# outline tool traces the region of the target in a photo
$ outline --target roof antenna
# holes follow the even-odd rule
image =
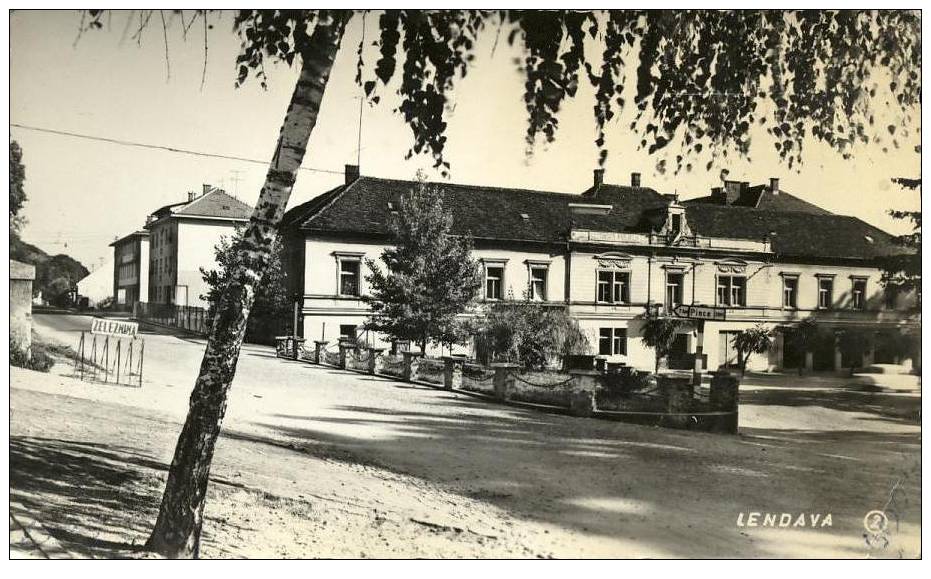
[[[360,94],[358,130],[357,145],[357,166],[361,168],[361,146],[362,126],[364,94]],[[362,27],[360,45],[360,52],[359,57],[361,62],[363,48],[365,45],[365,22],[366,12],[362,11]]]

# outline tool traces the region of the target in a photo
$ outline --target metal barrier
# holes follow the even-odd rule
[[[205,336],[209,330],[209,326],[206,309],[193,306],[184,306],[173,304],[165,304],[141,302],[136,302],[133,309],[133,317],[141,321],[163,326],[182,330]]]

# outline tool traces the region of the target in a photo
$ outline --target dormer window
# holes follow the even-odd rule
[[[673,234],[677,235],[681,233],[682,225],[682,215],[677,213],[671,215],[671,230]]]

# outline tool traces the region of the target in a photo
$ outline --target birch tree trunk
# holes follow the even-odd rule
[[[188,414],[177,443],[157,521],[145,548],[171,558],[194,558],[198,556],[206,493],[213,454],[227,405],[227,395],[234,376],[256,287],[261,281],[270,258],[271,250],[318,114],[326,85],[338,50],[343,28],[343,21],[323,22],[317,24],[302,55],[302,67],[281,130],[277,146],[260,196],[243,237],[242,264],[237,268],[219,301],[198,376],[191,395]]]

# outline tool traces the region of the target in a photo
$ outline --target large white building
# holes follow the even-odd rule
[[[222,190],[205,184],[200,195],[189,193],[187,201],[161,207],[148,217],[145,227],[149,234],[148,241],[147,301],[144,297],[140,300],[158,304],[171,304],[206,308],[208,304],[200,297],[208,292],[200,270],[216,268],[215,249],[222,237],[230,238],[237,228],[246,225],[253,209],[247,204]]]
[[[642,185],[636,172],[627,186],[603,183],[603,171],[596,169],[593,186],[579,195],[440,183],[445,205],[454,215],[454,232],[473,235],[475,256],[484,266],[483,304],[529,292],[533,299],[567,309],[588,336],[592,352],[645,369],[653,368],[655,354],[639,340],[644,313],[672,315],[678,305],[708,305],[716,318],[704,322],[703,347],[708,369],[736,363],[731,340],[735,332],[762,323],[771,328],[814,317],[825,328],[869,327],[880,336],[868,362],[897,362],[881,336],[919,323],[912,296],[897,296],[883,290],[877,258],[901,251],[888,234],[854,217],[833,214],[780,190],[777,178],[760,187],[730,180],[708,196],[683,202]],[[291,286],[300,308],[299,334],[314,340],[359,334],[368,313],[362,297],[367,291],[365,258],[377,259],[390,239],[387,223],[403,192],[416,185],[411,182],[359,176],[358,168],[348,165],[345,184],[287,212],[283,227]],[[778,335],[775,348],[767,355],[750,359],[752,369],[777,369],[805,366],[824,371],[846,365],[834,345],[811,352],[797,352]],[[698,331],[683,328],[669,362],[691,368],[698,343]]]

